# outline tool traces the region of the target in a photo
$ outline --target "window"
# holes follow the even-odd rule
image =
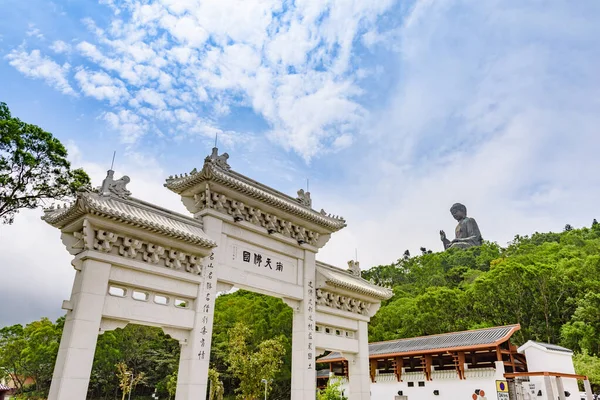
[[[145,292],[134,290],[132,294],[132,298],[135,300],[140,301],[147,301],[149,297],[149,294]]]
[[[169,299],[165,296],[159,295],[155,295],[154,298],[154,302],[158,304],[165,305],[167,305],[169,301]]]
[[[325,328],[325,333],[330,334],[331,332],[330,328],[325,327],[327,328]]]
[[[318,333],[321,329],[321,327],[317,325],[316,327],[315,325],[315,329]]]
[[[121,297],[125,297],[126,293],[126,289],[124,288],[119,287],[115,286],[109,286],[108,293],[112,296]]]
[[[407,386],[410,387],[414,387],[414,382],[409,381],[408,383],[407,381]]]
[[[335,332],[337,336],[341,336],[341,331],[340,330],[336,330]]]
[[[189,302],[186,300],[179,299],[175,299],[174,303],[176,307],[182,308],[186,308],[189,306]]]
[[[425,386],[425,382],[423,381],[419,381],[418,384],[419,387],[423,387]]]

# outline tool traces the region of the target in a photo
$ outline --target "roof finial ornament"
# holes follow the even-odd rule
[[[303,189],[299,189],[297,193],[298,197],[295,199],[302,205],[308,207],[312,207],[312,201],[310,196],[310,192],[306,191],[306,193]]]
[[[231,168],[227,161],[229,157],[228,153],[224,153],[220,155],[218,153],[218,148],[216,147],[217,143],[217,136],[215,136],[215,147],[213,147],[211,155],[205,158],[205,163],[209,162],[214,164],[219,167],[225,170],[230,170]]]
[[[102,185],[100,188],[100,196],[107,196],[114,195],[121,198],[127,198],[132,194],[125,186],[130,182],[130,178],[126,175],[121,178],[117,180],[114,179],[114,170],[113,170],[116,151],[114,151],[110,169],[107,172],[107,177],[103,181]]]
[[[348,261],[348,271],[351,275],[359,277],[361,277],[361,271],[359,266],[359,262],[356,260],[352,260]]]

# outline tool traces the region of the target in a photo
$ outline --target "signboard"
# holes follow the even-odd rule
[[[253,273],[266,276],[273,279],[280,280],[294,284],[297,284],[297,260],[293,258],[280,254],[268,251],[262,248],[235,239],[229,238],[227,248],[228,259],[234,267]]]
[[[510,400],[509,393],[509,391],[507,381],[498,381],[497,379],[496,384],[497,396],[498,400]]]

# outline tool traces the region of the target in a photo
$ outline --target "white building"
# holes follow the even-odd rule
[[[413,338],[370,343],[369,348],[371,387],[371,398],[379,400],[448,400],[467,399],[480,400],[491,399],[530,400],[579,399],[577,379],[584,380],[589,400],[593,399],[587,377],[575,375],[571,351],[562,347],[530,341],[518,348],[511,343],[511,336],[520,329],[519,325],[505,326]],[[329,363],[329,370],[319,370],[317,378],[320,388],[325,385],[329,376],[339,376],[345,384],[341,388],[346,389],[348,381],[347,373],[348,363],[340,353],[331,353],[319,359],[320,363]]]

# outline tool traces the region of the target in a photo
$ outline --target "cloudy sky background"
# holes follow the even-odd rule
[[[594,217],[600,218],[600,2],[595,0],[565,1],[488,0],[484,1],[244,0],[111,0],[89,1],[5,0],[0,25],[0,101],[6,102],[15,116],[43,127],[68,145],[74,166],[85,168],[98,185],[110,165],[113,150],[117,150],[116,173],[130,175],[132,195],[184,213],[178,197],[162,187],[165,177],[201,166],[218,132],[220,150],[230,153],[230,164],[237,171],[292,195],[309,180],[314,207],[345,216],[349,227],[333,236],[318,258],[342,267],[357,251],[362,268],[393,262],[408,248],[415,255],[421,246],[440,251],[439,228],[452,233],[455,224],[448,211],[453,202],[463,202],[478,222],[485,238],[505,245],[516,234],[562,230],[565,224],[588,227]],[[59,232],[40,221],[41,210],[19,213],[13,226],[0,226],[0,271],[2,278],[0,324],[25,323],[43,316],[61,316],[60,302],[69,296],[73,275],[70,258],[59,240]]]

